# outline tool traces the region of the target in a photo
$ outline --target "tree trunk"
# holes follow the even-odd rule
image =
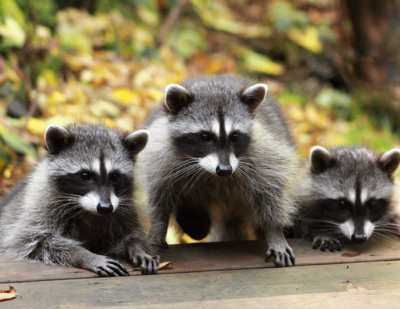
[[[353,38],[356,55],[356,60],[354,64],[354,70],[357,77],[365,81],[380,85],[399,83],[400,77],[398,70],[398,60],[400,44],[400,29],[399,18],[394,0],[344,0],[353,29],[354,38]]]

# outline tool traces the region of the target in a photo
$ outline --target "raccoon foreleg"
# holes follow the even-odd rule
[[[151,206],[150,202],[151,216],[151,228],[148,237],[149,241],[155,246],[160,249],[165,249],[169,247],[166,241],[166,237],[171,213],[171,209],[169,205],[163,204],[156,204],[156,206]]]
[[[109,257],[95,254],[78,245],[73,244],[74,241],[62,237],[58,237],[54,239],[49,238],[42,241],[38,241],[34,250],[32,250],[28,256],[28,258],[41,261],[50,264],[58,264],[86,269],[95,273],[101,277],[120,276],[127,276],[129,274],[123,265]]]
[[[140,266],[142,275],[151,275],[157,273],[157,267],[159,263],[160,259],[158,255],[153,256],[151,255],[153,251],[145,238],[144,233],[136,233],[136,235],[131,235],[126,237],[116,245],[113,249],[108,252],[111,255],[115,255],[125,259],[132,263],[135,268]]]
[[[277,227],[271,228],[271,227],[267,229],[266,234],[266,240],[268,245],[268,249],[266,253],[266,260],[268,260],[273,256],[275,260],[275,266],[280,267],[289,267],[295,265],[295,256],[291,248],[288,244],[284,236],[282,227]]]

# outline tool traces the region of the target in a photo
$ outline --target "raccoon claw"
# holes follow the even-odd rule
[[[327,249],[331,252],[332,252],[336,251],[334,250],[341,251],[341,242],[338,240],[333,238],[327,237],[316,237],[313,242],[312,244],[312,248],[315,249],[320,248],[321,251],[325,251],[325,249]]]
[[[291,267],[295,265],[295,256],[291,248],[289,246],[284,252],[280,251],[277,250],[273,248],[269,248],[266,254],[266,261],[268,261],[272,256],[275,260],[274,262],[276,267]]]
[[[133,258],[133,263],[134,267],[140,267],[141,269],[141,274],[144,275],[152,275],[157,273],[157,267],[159,263],[160,259],[158,255],[157,256],[153,256],[145,255],[146,256],[139,255],[135,255]]]
[[[129,276],[128,272],[123,265],[118,262],[107,257],[104,257],[103,261],[100,262],[100,265],[94,267],[94,272],[100,277],[108,277],[125,276]]]

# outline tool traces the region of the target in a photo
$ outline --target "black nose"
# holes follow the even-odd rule
[[[367,239],[367,235],[365,233],[363,234],[353,234],[351,238],[352,242],[358,244],[364,243]]]
[[[102,215],[108,215],[112,213],[113,211],[113,206],[110,204],[103,204],[99,203],[97,206],[97,212]]]
[[[232,167],[229,165],[218,165],[216,169],[216,172],[218,176],[228,177],[229,176],[232,174]]]

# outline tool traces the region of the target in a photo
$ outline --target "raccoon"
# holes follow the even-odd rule
[[[138,156],[138,166],[142,169],[145,176],[152,224],[149,236],[159,247],[168,247],[165,239],[171,213],[181,229],[193,239],[199,240],[204,238],[213,231],[224,231],[224,235],[212,240],[235,240],[248,238],[244,227],[248,218],[252,228],[265,236],[268,246],[267,259],[274,257],[276,266],[294,266],[295,257],[283,234],[283,228],[292,224],[292,215],[295,211],[297,189],[301,180],[301,162],[288,127],[287,121],[280,108],[267,93],[268,87],[264,84],[255,84],[250,80],[229,75],[216,75],[199,77],[187,80],[180,85],[172,84],[167,86],[163,102],[150,118],[145,127],[150,133],[148,147]]]
[[[332,251],[341,249],[343,241],[350,241],[357,244],[363,243],[374,235],[381,236],[386,233],[398,234],[398,189],[393,175],[400,162],[400,149],[393,149],[382,154],[378,154],[365,146],[345,147],[339,147],[328,150],[319,146],[311,148],[310,157],[311,165],[309,191],[302,197],[300,219],[296,224],[297,234],[312,241],[313,249],[320,248],[323,252],[326,248]]]
[[[129,134],[113,131],[101,124],[74,124],[64,128],[57,125],[50,125],[45,132],[45,141],[48,153],[35,168],[34,172],[19,184],[11,194],[5,198],[0,206],[0,250],[16,260],[32,260],[46,263],[77,267],[94,272],[100,276],[124,276],[129,274],[123,265],[107,256],[112,255],[129,261],[136,267],[141,267],[142,274],[156,274],[159,256],[152,256],[152,248],[147,241],[133,202],[134,174],[136,156],[146,145],[148,138],[148,131],[142,130]]]

